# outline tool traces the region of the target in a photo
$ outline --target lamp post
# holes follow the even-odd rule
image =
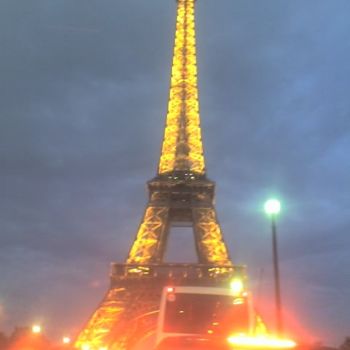
[[[275,295],[276,326],[279,337],[283,334],[283,322],[282,318],[281,297],[280,285],[279,266],[278,254],[277,243],[277,236],[276,219],[281,209],[281,203],[276,199],[270,199],[265,202],[264,208],[266,213],[271,219],[272,239],[273,261],[274,273]]]

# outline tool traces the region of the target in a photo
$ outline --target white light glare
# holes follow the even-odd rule
[[[281,210],[281,206],[280,201],[279,201],[276,199],[268,199],[270,200],[266,201],[264,207],[265,211],[268,215],[272,215],[279,214],[280,210]]]
[[[270,337],[251,337],[243,335],[239,335],[237,336],[231,336],[227,339],[230,344],[237,346],[245,347],[250,348],[262,348],[289,349],[293,348],[297,345],[295,341],[289,339],[285,339]]]
[[[62,339],[63,344],[68,344],[72,341],[71,340],[68,336],[64,336]]]
[[[37,334],[41,333],[42,329],[40,325],[36,324],[32,326],[32,333]]]
[[[243,281],[241,279],[237,278],[236,278],[232,280],[230,284],[231,290],[234,296],[240,296],[244,289]]]

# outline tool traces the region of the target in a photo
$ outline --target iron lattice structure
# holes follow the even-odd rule
[[[125,264],[112,264],[111,285],[104,298],[77,338],[75,347],[83,350],[122,349],[131,349],[135,341],[147,335],[154,328],[162,287],[168,283],[192,285],[223,285],[237,273],[242,274],[242,269],[233,266],[218,222],[214,205],[215,184],[206,177],[200,123],[198,96],[195,33],[194,0],[177,0],[177,15],[169,100],[164,137],[157,176],[148,182],[149,198],[142,220]],[[193,227],[198,263],[189,265],[183,264],[165,264],[164,257],[170,228],[176,225]]]

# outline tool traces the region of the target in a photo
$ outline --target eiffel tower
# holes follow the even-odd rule
[[[134,241],[124,264],[112,264],[110,287],[102,301],[78,336],[74,346],[80,350],[131,349],[137,340],[148,335],[154,328],[162,287],[168,283],[194,285],[218,286],[228,282],[236,273],[244,276],[244,268],[233,265],[218,222],[214,204],[215,183],[206,178],[205,162],[201,134],[198,96],[195,33],[195,0],[177,0],[177,14],[169,99],[164,136],[157,175],[148,182],[149,197],[146,208]],[[171,227],[180,225],[192,227],[193,231],[198,262],[193,264],[171,264],[164,262],[166,247]]]

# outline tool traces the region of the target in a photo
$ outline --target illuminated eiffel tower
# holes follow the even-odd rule
[[[77,338],[75,347],[83,350],[122,349],[131,349],[137,339],[147,335],[154,327],[162,287],[168,283],[217,286],[226,283],[236,273],[243,273],[241,268],[233,266],[217,218],[213,202],[214,198],[215,184],[206,177],[205,163],[201,135],[198,97],[196,60],[194,0],[177,0],[177,15],[169,100],[164,137],[157,176],[148,182],[149,199],[135,239],[130,250],[125,264],[112,264],[111,285],[103,300]],[[193,264],[166,264],[163,260],[171,226],[192,226],[198,262]]]

